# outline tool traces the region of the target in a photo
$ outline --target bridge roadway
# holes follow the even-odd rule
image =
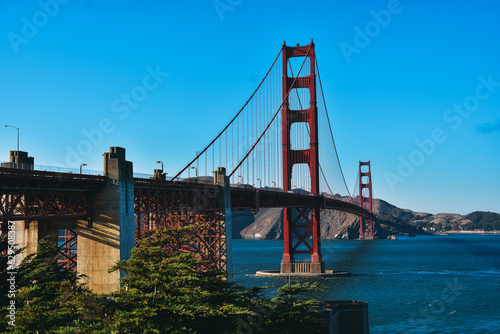
[[[102,176],[4,168],[0,168],[0,188],[1,194],[0,221],[74,218],[78,219],[85,218],[91,219],[91,194],[102,190],[106,181],[106,177]],[[367,218],[371,216],[369,211],[355,204],[321,195],[309,195],[242,187],[232,186],[230,191],[231,195],[231,210],[257,210],[261,208],[300,207],[309,208],[318,206],[322,209],[330,209],[352,213]],[[195,207],[207,202],[202,197],[212,198],[222,192],[222,187],[214,184],[180,181],[174,182],[152,179],[134,178],[134,187],[135,191],[144,190],[159,192],[166,194],[173,193],[182,193],[181,197],[185,199],[184,205]],[[34,203],[28,208],[23,203]],[[58,198],[58,205],[54,205]]]
[[[308,209],[317,207],[344,211],[370,218],[370,212],[354,204],[322,196],[291,193],[233,186],[229,187],[229,181],[224,168],[219,168],[216,174],[217,184],[212,184],[183,181],[173,182],[157,179],[133,178],[132,163],[126,161],[124,149],[113,147],[110,153],[105,153],[105,164],[106,176],[99,176],[6,168],[0,167],[0,227],[3,235],[14,229],[15,242],[26,249],[16,261],[21,261],[23,257],[36,251],[36,245],[41,238],[50,237],[56,242],[61,241],[61,231],[64,231],[65,240],[58,251],[63,255],[62,264],[69,270],[77,268],[79,273],[85,275],[89,287],[100,293],[107,293],[118,290],[120,286],[120,273],[108,271],[117,261],[127,259],[137,239],[147,236],[153,229],[163,226],[172,227],[196,223],[200,226],[195,235],[196,240],[190,247],[210,262],[214,267],[231,272],[231,224],[231,211],[242,210],[256,211],[262,208],[297,208]],[[18,222],[11,225],[8,221]]]

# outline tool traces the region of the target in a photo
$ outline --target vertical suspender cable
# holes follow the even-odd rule
[[[274,120],[277,116],[281,110],[283,105],[288,98],[290,94],[290,92],[296,81],[298,76],[299,76],[304,64],[304,59],[297,75],[294,79],[291,86],[286,95],[283,99],[278,109],[274,115],[272,119],[254,144],[240,162],[237,166],[235,170],[232,171],[231,175],[245,162],[250,154],[251,151],[255,148],[271,125]],[[310,45],[305,57],[306,59],[309,54],[309,53],[311,45]]]
[[[338,162],[342,177],[343,181],[348,193],[352,200],[352,196],[348,188],[343,172],[340,162],[334,139],[330,121],[328,113],[324,94],[321,80],[320,75],[318,63],[316,57],[315,62],[318,74],[318,80],[320,84],[320,86],[322,97],[323,103],[325,107],[325,113],[326,115],[329,128],[331,137],[333,144],[337,161]]]
[[[192,160],[171,179],[170,178],[170,182],[172,182],[178,178],[181,174],[185,172],[186,169],[190,168],[192,164],[212,146],[215,142],[228,128],[238,117],[242,112],[249,102],[254,96],[260,88],[268,76],[271,70],[274,66],[276,62],[281,54],[282,51],[281,48],[273,63],[269,69],[266,74],[250,97],[239,111],[215,138]]]

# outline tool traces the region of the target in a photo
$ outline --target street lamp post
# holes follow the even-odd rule
[[[257,180],[259,184],[259,189],[262,188],[262,182],[260,178],[257,179]]]
[[[80,166],[80,174],[82,174],[82,168],[83,166],[87,166],[87,164],[86,163],[82,163]]]
[[[196,151],[195,153],[198,158],[196,160],[196,182],[198,182],[198,178],[199,164],[199,160],[200,160],[198,156],[199,156],[201,152],[200,151]]]
[[[157,175],[156,173],[157,169],[153,170],[155,171],[155,175],[154,177],[165,181],[166,179],[166,177],[167,173],[164,173],[164,165],[162,161],[157,161],[155,162],[161,164],[161,171],[160,175]]]
[[[162,168],[161,169],[163,175],[164,166],[162,161],[156,161],[156,163],[161,163]]]
[[[198,182],[198,168],[194,166],[192,166],[191,169],[195,169],[196,177],[196,182]]]
[[[20,164],[19,163],[19,127],[17,127],[10,125],[5,125],[5,127],[11,127],[17,130],[17,161],[16,165]]]

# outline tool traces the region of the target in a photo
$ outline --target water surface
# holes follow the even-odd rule
[[[311,279],[290,277],[292,283],[319,280],[326,291],[317,294],[316,298],[326,300],[360,300],[369,302],[370,333],[500,333],[500,235],[452,235],[448,236],[433,236],[401,237],[396,240],[322,240],[323,258],[327,269],[350,271],[354,275],[347,277]],[[283,241],[273,240],[233,240],[233,251],[235,280],[247,286],[285,285],[289,278],[266,278],[254,276],[257,270],[279,269],[283,251]]]

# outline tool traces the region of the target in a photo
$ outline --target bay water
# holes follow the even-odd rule
[[[233,240],[233,279],[247,287],[260,286],[282,286],[288,283],[317,282],[322,286],[322,291],[315,293],[314,298],[324,300],[358,300],[368,302],[369,312],[370,333],[500,333],[500,235],[448,235],[436,236],[400,237],[396,240],[322,240],[322,251],[326,269],[350,271],[353,275],[348,277],[314,278],[299,278],[295,277],[273,278],[259,277],[254,274],[259,270],[279,270],[283,249],[283,240]]]

